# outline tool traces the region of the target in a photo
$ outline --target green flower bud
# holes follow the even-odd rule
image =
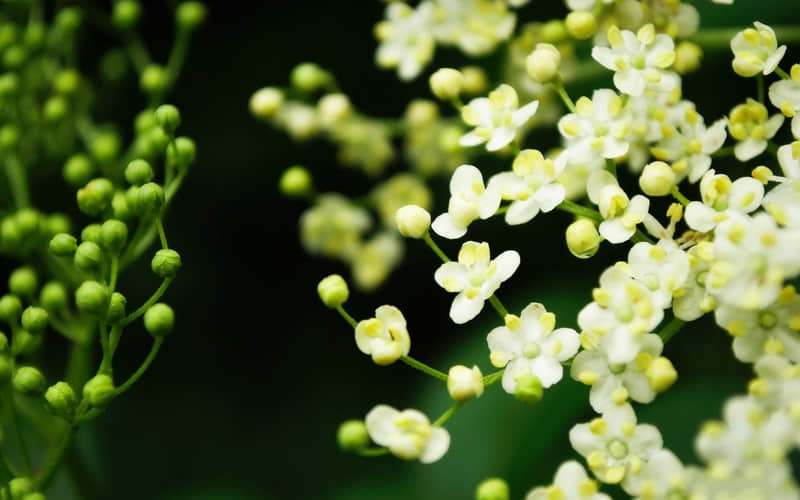
[[[354,451],[365,448],[369,444],[370,440],[368,432],[365,423],[360,420],[349,420],[342,423],[339,427],[337,433],[337,440],[341,449],[345,451]]]
[[[330,78],[329,73],[316,64],[305,62],[297,65],[292,71],[290,77],[291,84],[298,89],[307,92],[312,92],[322,87],[328,83]]]
[[[44,396],[48,407],[55,415],[70,418],[74,413],[78,404],[77,396],[74,390],[67,382],[60,381],[55,384],[50,386],[46,391]]]
[[[38,280],[37,275],[33,268],[29,266],[25,266],[16,269],[10,274],[8,282],[9,291],[13,294],[24,297],[31,297],[35,294],[38,287]]]
[[[13,45],[5,50],[2,56],[2,60],[5,67],[11,69],[18,69],[23,65],[28,57],[28,51],[21,45]]]
[[[108,323],[115,324],[122,320],[125,316],[125,310],[127,303],[127,299],[120,292],[114,292],[111,297],[106,319]]]
[[[78,247],[74,256],[74,263],[77,268],[84,272],[91,273],[98,271],[103,263],[103,252],[99,245],[91,241],[83,241]]]
[[[180,111],[174,106],[169,104],[165,104],[158,107],[155,111],[155,118],[157,123],[164,131],[167,135],[172,136],[177,128],[180,124],[181,120]]]
[[[476,489],[476,500],[508,500],[510,497],[509,485],[501,478],[490,478],[481,482]]]
[[[19,321],[22,310],[22,303],[16,295],[7,294],[0,297],[0,320],[1,320],[9,324],[15,324]]]
[[[594,222],[585,218],[579,218],[567,227],[566,234],[566,241],[569,251],[575,256],[582,259],[588,258],[594,255],[598,250],[602,239],[598,232]]]
[[[40,492],[32,492],[34,493],[29,493],[25,495],[20,499],[22,500],[46,500],[46,498],[44,494]]]
[[[4,218],[0,224],[0,240],[4,245],[10,249],[17,248],[22,243],[23,235],[15,216],[9,216]]]
[[[46,28],[41,22],[31,21],[27,27],[24,36],[24,44],[30,49],[38,49],[42,44],[46,34]]]
[[[456,69],[450,68],[440,68],[429,77],[429,85],[432,92],[437,98],[444,100],[448,100],[456,98],[461,93],[464,83],[464,77],[462,73]]]
[[[271,87],[265,87],[255,92],[251,97],[249,103],[249,108],[252,114],[258,118],[265,119],[271,118],[278,110],[282,106],[284,99],[283,91],[277,88]]]
[[[19,88],[19,80],[18,76],[14,73],[5,73],[0,76],[0,96],[4,97],[8,97],[16,94]]]
[[[140,135],[145,133],[157,126],[157,124],[154,111],[151,109],[145,109],[138,114],[135,119],[134,124],[134,128],[137,135]]]
[[[113,399],[115,388],[112,378],[108,375],[103,374],[99,374],[87,381],[83,388],[83,396],[93,407],[104,407]]]
[[[81,234],[81,240],[85,242],[88,241],[95,243],[99,245],[102,240],[102,225],[95,223],[87,225],[82,231]]]
[[[12,381],[14,389],[23,394],[34,396],[41,395],[45,388],[46,382],[42,373],[36,368],[32,366],[23,366],[16,369],[13,376]]]
[[[106,315],[109,301],[109,292],[106,286],[98,282],[89,280],[82,283],[75,292],[76,306],[82,311],[100,316]]]
[[[123,79],[128,73],[129,66],[126,54],[120,49],[111,49],[102,56],[99,66],[101,77],[107,82],[117,82]]]
[[[319,297],[326,306],[330,308],[337,308],[346,302],[349,297],[349,290],[346,282],[339,274],[332,274],[321,280],[318,285],[317,289]]]
[[[40,335],[35,335],[28,331],[23,329],[18,329],[13,333],[12,350],[11,348],[12,355],[17,356],[23,354],[30,354],[36,351],[41,344],[42,336]]]
[[[0,130],[0,147],[4,150],[11,150],[16,147],[19,142],[19,131],[17,127],[11,124],[3,126]]]
[[[140,212],[139,203],[139,194],[140,188],[137,186],[132,186],[125,191],[125,199],[127,206],[131,213],[135,215]]]
[[[151,64],[145,68],[140,77],[140,86],[143,91],[148,94],[159,94],[165,91],[169,83],[168,76],[164,67],[156,64]]]
[[[151,268],[154,273],[161,278],[165,278],[174,276],[182,265],[181,257],[177,252],[171,249],[162,249],[157,251],[151,262]]]
[[[42,308],[33,306],[28,306],[23,312],[21,316],[21,324],[24,329],[35,335],[43,332],[47,326],[48,322],[48,314],[46,310]]]
[[[81,79],[80,75],[75,69],[65,69],[58,73],[55,78],[53,85],[55,91],[62,95],[72,95],[78,90]]]
[[[65,98],[61,96],[53,96],[46,101],[43,107],[43,117],[46,122],[55,123],[64,119],[69,114],[69,104]]]
[[[150,307],[144,314],[144,325],[146,330],[155,337],[162,337],[169,333],[172,329],[174,324],[174,313],[171,307],[163,303],[157,303]]]
[[[42,287],[40,294],[40,304],[45,310],[53,312],[62,310],[67,306],[68,300],[68,293],[66,287],[60,282],[54,280],[47,283]]]
[[[19,231],[25,235],[30,235],[38,232],[40,224],[40,216],[34,209],[22,209],[15,214],[17,224]]]
[[[396,226],[401,235],[410,238],[419,239],[424,237],[430,227],[431,221],[431,217],[429,212],[420,206],[411,204],[403,206],[398,209],[395,215],[395,220]]]
[[[597,24],[595,16],[591,12],[583,11],[573,11],[566,16],[565,23],[566,30],[569,35],[578,40],[585,40],[593,36],[597,28]]]
[[[49,249],[52,254],[59,257],[71,257],[75,252],[77,248],[77,242],[76,238],[69,234],[65,233],[59,233],[52,238],[49,244]]]
[[[80,187],[86,185],[90,178],[93,172],[93,167],[88,157],[80,153],[69,158],[64,165],[62,172],[64,180],[73,187]]]
[[[90,152],[95,159],[102,164],[113,162],[119,154],[120,150],[120,139],[118,135],[111,131],[106,131],[99,134],[93,138],[89,146]]]
[[[109,208],[114,194],[114,189],[113,185],[108,179],[102,178],[96,178],[87,183],[86,186],[78,190],[77,195],[77,201],[79,209],[84,213],[91,216],[96,216],[100,215]]]
[[[0,353],[7,353],[8,351],[9,344],[7,336],[4,333],[0,332]]]
[[[45,222],[45,227],[49,236],[61,233],[69,233],[71,229],[71,219],[66,215],[57,213],[49,215]]]
[[[35,486],[33,481],[26,477],[19,477],[11,480],[8,484],[11,496],[11,500],[21,500],[26,495],[35,491]]]
[[[8,354],[0,355],[0,386],[4,385],[9,382],[12,376],[14,366],[11,358]],[[6,351],[7,349],[7,340],[6,342]]]
[[[104,222],[101,227],[101,236],[102,246],[110,252],[118,254],[126,244],[128,235],[128,230],[126,224],[123,222],[115,219],[111,219]]]
[[[124,173],[126,181],[132,185],[139,186],[148,182],[151,181],[154,175],[152,168],[147,161],[140,159],[132,160],[126,167]]]
[[[543,393],[542,385],[540,379],[534,375],[530,374],[526,374],[517,380],[517,385],[514,396],[519,400],[526,403],[532,403],[541,400]]]
[[[137,201],[136,205],[141,212],[146,214],[159,212],[164,203],[164,192],[162,187],[158,184],[150,182],[139,187]]]
[[[126,220],[131,218],[133,214],[128,204],[125,191],[117,190],[112,199],[111,206],[114,218],[122,220]]]
[[[566,40],[568,34],[563,20],[559,19],[554,19],[547,22],[542,26],[540,34],[544,42],[552,44],[557,44]]]
[[[167,148],[167,161],[174,164],[180,168],[184,168],[194,163],[196,156],[196,147],[194,141],[187,137],[179,137],[175,139],[173,146]]]
[[[76,7],[67,7],[60,10],[57,14],[54,21],[54,25],[57,30],[69,33],[74,32],[81,25],[83,18],[83,13],[81,9]]]
[[[286,195],[292,197],[300,197],[309,194],[313,188],[311,176],[306,168],[301,166],[292,166],[284,171],[279,181],[279,187],[281,192]]]
[[[142,156],[149,158],[153,158],[164,154],[165,150],[171,139],[160,127],[155,127],[146,133],[138,138],[136,142],[136,151]]]
[[[141,14],[141,7],[138,2],[131,0],[120,0],[114,4],[111,18],[112,24],[119,29],[125,31],[132,29],[139,21]]]
[[[195,1],[187,1],[179,4],[175,12],[175,17],[176,23],[179,29],[188,30],[192,30],[198,27],[204,20],[206,16],[206,8],[202,3]]]

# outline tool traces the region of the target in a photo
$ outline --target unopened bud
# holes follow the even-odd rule
[[[76,394],[74,390],[67,382],[60,381],[46,389],[45,399],[49,408],[54,414],[67,418],[71,417],[77,408],[78,402]]]
[[[678,43],[675,49],[676,57],[672,67],[680,74],[686,74],[695,71],[700,67],[703,54],[702,49],[695,43],[687,41],[683,41]]]
[[[114,192],[113,184],[107,179],[103,178],[96,178],[87,183],[84,187],[78,190],[77,195],[77,201],[79,209],[87,215],[96,216],[100,215],[109,208]]]
[[[21,393],[32,396],[41,395],[45,388],[45,379],[42,373],[37,368],[30,366],[23,366],[16,369],[12,379],[12,382],[14,389]]]
[[[24,297],[31,297],[35,294],[38,287],[38,278],[34,269],[29,266],[24,266],[13,270],[9,277],[8,282],[9,291],[13,294]]]
[[[354,451],[365,448],[369,444],[370,440],[367,429],[363,421],[359,420],[349,420],[342,423],[339,427],[337,433],[337,440],[341,449],[345,451]]]
[[[47,326],[49,316],[46,310],[42,308],[33,306],[28,306],[23,312],[21,316],[21,326],[26,330],[35,335],[43,332]]]
[[[301,166],[293,166],[286,169],[281,176],[279,182],[279,188],[282,193],[291,197],[300,197],[310,193],[312,189],[312,179],[310,174],[306,168]]]
[[[105,285],[95,281],[84,281],[75,292],[76,306],[81,310],[85,312],[101,316],[106,314],[110,297],[108,289]]]
[[[502,478],[490,478],[481,482],[476,489],[476,500],[509,500],[510,496],[510,492],[508,484]]]
[[[475,397],[480,397],[484,390],[483,376],[479,368],[475,366],[471,369],[462,365],[457,365],[450,368],[448,373],[447,386],[450,396],[457,401],[466,401]]]
[[[179,253],[171,249],[163,249],[158,250],[151,261],[151,269],[156,275],[162,278],[166,278],[174,276],[180,268],[182,263]]]
[[[171,307],[163,303],[157,303],[152,306],[145,312],[143,321],[146,330],[155,337],[162,337],[170,333],[174,325],[175,316]]]
[[[573,255],[579,258],[584,259],[591,257],[598,251],[601,242],[601,238],[593,221],[586,218],[579,218],[567,227],[566,234],[566,241],[568,248]]]
[[[584,11],[573,11],[566,16],[565,23],[566,29],[570,36],[579,40],[584,40],[593,36],[597,28],[597,24],[595,16],[592,13]]]
[[[664,357],[659,357],[650,364],[646,371],[646,375],[649,385],[657,392],[662,392],[669,388],[674,383],[677,378],[677,373],[670,360]]]
[[[676,177],[672,168],[666,163],[662,161],[655,161],[645,166],[639,179],[639,185],[643,192],[650,196],[667,196],[675,185]]]
[[[335,308],[340,306],[346,302],[349,297],[349,290],[346,282],[339,274],[332,274],[321,280],[318,285],[317,289],[319,297],[326,306],[330,308]]]
[[[531,79],[539,83],[547,83],[557,76],[561,60],[561,55],[559,51],[555,46],[545,43],[539,43],[531,54],[526,58],[526,70]]]
[[[114,398],[115,387],[112,379],[109,375],[99,374],[87,381],[82,390],[83,396],[93,407],[104,407]]]
[[[262,119],[267,119],[273,116],[280,108],[284,100],[284,95],[281,90],[273,87],[265,87],[255,92],[250,99],[249,106],[251,113],[255,116]]]
[[[429,212],[423,208],[417,205],[406,205],[397,210],[395,217],[395,222],[398,230],[402,235],[406,237],[418,239],[423,237],[429,229],[431,222],[431,217]]]
[[[438,98],[444,100],[449,100],[457,97],[460,93],[464,84],[464,77],[460,71],[452,68],[441,68],[435,72],[430,76],[429,83],[432,93]]]
[[[534,375],[530,374],[525,374],[518,379],[514,396],[519,400],[526,403],[532,403],[541,400],[543,393],[543,388],[540,379]]]
[[[59,233],[52,238],[49,244],[49,249],[52,254],[59,257],[71,257],[77,249],[77,242],[76,238],[69,234],[65,233]]]

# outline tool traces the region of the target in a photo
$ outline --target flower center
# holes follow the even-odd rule
[[[540,355],[541,349],[538,343],[534,342],[528,342],[523,348],[523,354],[526,358],[530,359],[534,359]]]
[[[609,364],[609,371],[613,374],[619,374],[625,371],[625,369],[626,365],[621,363],[611,363],[613,364]]]
[[[777,318],[775,314],[769,311],[762,311],[758,316],[758,323],[762,328],[767,329],[772,329],[777,323]]]
[[[611,456],[615,459],[619,460],[625,458],[628,454],[628,447],[625,442],[619,439],[613,439],[608,442],[606,446],[607,450]]]

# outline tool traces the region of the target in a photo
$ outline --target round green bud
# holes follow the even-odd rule
[[[58,73],[55,78],[53,85],[55,91],[62,95],[72,95],[78,90],[81,79],[80,75],[75,69],[65,69]]]
[[[42,44],[46,35],[46,28],[43,23],[35,21],[28,24],[24,34],[24,42],[27,47],[31,49],[38,49]]]
[[[120,292],[114,292],[111,297],[106,319],[108,323],[115,324],[122,320],[125,316],[125,310],[127,303],[127,299]]]
[[[98,244],[101,244],[102,238],[102,225],[95,223],[87,225],[82,231],[81,234],[81,240],[85,242],[88,241]]]
[[[114,219],[126,220],[131,218],[133,214],[127,202],[127,198],[124,191],[120,190],[117,190],[112,199],[111,206]]]
[[[139,205],[139,192],[140,190],[138,186],[132,186],[125,191],[125,200],[128,209],[131,213],[135,215],[140,212]]]
[[[21,393],[32,396],[41,395],[45,388],[46,381],[42,373],[36,368],[32,366],[23,366],[16,369],[13,376],[12,381],[14,389]]]
[[[646,195],[651,196],[665,196],[670,194],[672,189],[676,184],[676,176],[674,170],[666,163],[662,161],[655,161],[646,165],[642,171],[639,181],[639,186]]]
[[[526,374],[517,380],[517,385],[514,396],[519,400],[526,403],[532,403],[541,400],[543,393],[542,385],[540,379],[534,375],[530,374]]]
[[[50,240],[49,247],[50,252],[56,256],[61,257],[71,257],[75,252],[77,248],[77,239],[70,234],[64,233],[57,234]]]
[[[136,145],[137,152],[143,156],[150,158],[162,155],[170,142],[170,137],[159,127],[154,127],[143,135],[137,138]]]
[[[33,481],[26,477],[19,477],[11,480],[8,484],[11,496],[11,500],[21,500],[26,495],[35,491],[35,486]]]
[[[108,375],[103,374],[99,374],[87,381],[83,388],[83,396],[93,407],[104,407],[113,399],[115,388],[112,378]]]
[[[579,218],[567,227],[565,235],[568,248],[571,253],[575,256],[582,259],[590,258],[598,251],[602,239],[598,232],[594,222],[586,218]]]
[[[19,77],[14,73],[11,72],[0,75],[0,96],[4,97],[8,97],[14,95],[18,92],[19,86]]]
[[[75,31],[81,25],[83,17],[83,13],[81,9],[77,7],[67,7],[60,10],[56,15],[54,23],[56,29],[62,31],[70,33]]]
[[[70,217],[64,214],[56,213],[47,217],[44,224],[47,232],[51,235],[62,233],[69,233],[71,229],[71,222]]]
[[[20,329],[13,333],[12,353],[15,357],[21,354],[31,354],[41,345],[42,335],[35,335],[28,331],[23,329]]]
[[[94,137],[89,145],[90,153],[96,160],[102,164],[113,162],[119,154],[120,150],[120,139],[118,135],[111,131],[106,131],[100,133]]]
[[[251,97],[249,103],[249,108],[252,114],[258,118],[265,119],[269,119],[279,110],[283,103],[284,99],[283,91],[274,87],[265,87],[255,92]]]
[[[65,308],[68,302],[68,293],[66,287],[61,282],[53,280],[47,283],[43,286],[40,292],[40,303],[43,308],[49,311],[59,311]]]
[[[182,120],[178,108],[173,105],[165,104],[158,107],[155,111],[155,116],[157,124],[163,129],[166,134],[172,136]]]
[[[123,222],[115,219],[111,219],[104,222],[101,227],[101,238],[102,246],[110,252],[115,253],[119,253],[126,244],[128,235],[128,230],[127,225]]]
[[[565,41],[568,35],[563,19],[554,19],[547,22],[541,27],[540,35],[545,43],[556,44]]]
[[[69,158],[64,165],[62,172],[64,180],[73,187],[80,187],[85,185],[89,180],[93,172],[92,165],[88,157],[80,153]]]
[[[157,126],[157,124],[154,111],[151,109],[145,109],[138,114],[135,119],[134,124],[134,128],[137,135],[140,135],[145,133]]]
[[[196,147],[194,141],[187,137],[177,137],[174,142],[173,146],[167,148],[167,160],[180,168],[184,168],[194,163],[196,156]]]
[[[34,209],[21,209],[15,215],[16,221],[19,229],[23,234],[28,235],[38,232],[40,225],[40,216]]]
[[[300,197],[310,193],[312,189],[312,177],[306,168],[301,166],[293,166],[286,169],[281,176],[279,182],[280,191],[284,194],[291,197]]]
[[[526,57],[526,70],[529,77],[534,81],[540,83],[547,83],[554,79],[558,74],[561,62],[561,54],[557,47],[548,43],[538,43],[532,53]]]
[[[431,217],[429,212],[420,206],[411,204],[412,205],[406,205],[398,209],[395,215],[395,220],[396,226],[401,235],[410,238],[419,239],[424,237],[430,227],[431,221]]]
[[[78,247],[74,256],[74,265],[80,270],[88,273],[92,273],[100,270],[103,260],[104,255],[102,250],[98,244],[91,241],[83,241]]]
[[[4,150],[11,150],[16,147],[19,142],[19,138],[20,136],[18,128],[13,125],[9,124],[0,128],[0,147]]]
[[[159,249],[151,261],[151,268],[154,273],[161,278],[165,278],[174,276],[182,265],[182,262],[179,253],[171,249]]]
[[[16,69],[21,67],[25,62],[28,57],[28,51],[23,45],[13,45],[5,50],[2,57],[2,60],[5,67],[11,69]]]
[[[154,175],[152,168],[148,162],[142,159],[137,159],[130,162],[126,167],[124,173],[126,181],[132,185],[138,186],[151,181]]]
[[[38,278],[34,269],[29,266],[25,266],[16,269],[9,275],[8,285],[10,293],[24,297],[31,297],[35,294],[38,287]]]
[[[119,29],[125,31],[132,29],[138,22],[141,16],[141,7],[138,2],[131,0],[120,0],[113,5],[111,20],[114,26]]]
[[[144,314],[144,325],[146,330],[155,337],[162,337],[169,333],[172,329],[174,324],[174,313],[171,307],[163,303],[157,303],[150,307]]]
[[[195,1],[187,1],[179,4],[175,12],[175,18],[178,28],[186,30],[193,30],[203,23],[206,16],[206,8],[202,3]]]
[[[330,308],[335,308],[340,306],[346,302],[349,297],[349,290],[346,282],[339,274],[332,274],[321,280],[318,285],[317,289],[319,297],[326,306]]]
[[[79,209],[87,215],[96,216],[100,215],[109,208],[114,194],[114,186],[108,179],[102,178],[97,178],[90,181],[82,188],[77,191],[77,201]]]
[[[33,306],[28,306],[23,312],[21,316],[21,324],[24,329],[35,335],[43,332],[47,326],[48,322],[48,314],[46,310],[42,308]]]
[[[16,248],[23,242],[23,234],[15,216],[9,216],[4,218],[0,224],[0,240],[4,245],[10,249]]]
[[[104,316],[107,312],[109,300],[109,292],[107,287],[99,282],[89,280],[82,283],[75,292],[75,298],[78,309],[82,311],[100,316]]]
[[[43,117],[46,122],[54,123],[63,120],[68,115],[69,109],[69,105],[66,99],[61,96],[53,96],[46,101],[43,108]]]
[[[331,76],[317,64],[306,62],[297,65],[292,71],[290,77],[291,84],[298,89],[307,92],[312,92],[327,84]]]
[[[55,415],[68,418],[72,416],[77,408],[78,402],[77,396],[73,388],[66,382],[60,381],[55,384],[48,387],[44,396],[48,407]]]
[[[9,324],[15,324],[19,321],[22,310],[22,303],[16,295],[7,294],[0,297],[0,320],[1,320]]]
[[[150,182],[139,187],[136,206],[143,213],[154,213],[159,211],[163,205],[165,200],[163,188],[158,184]]]
[[[4,353],[8,352],[9,344],[7,336],[4,333],[0,332],[0,353]]]
[[[567,33],[572,37],[578,40],[585,40],[593,36],[597,28],[597,24],[595,16],[591,12],[583,11],[573,11],[568,14],[565,20],[565,25]]]
[[[126,54],[120,49],[111,49],[104,54],[101,59],[99,65],[100,73],[103,79],[108,82],[117,82],[123,79],[128,73],[128,62]]]
[[[508,500],[510,497],[510,492],[508,484],[502,478],[490,478],[481,482],[476,489],[476,500]]]
[[[369,444],[370,440],[368,432],[365,423],[360,420],[349,420],[342,423],[339,427],[337,433],[337,441],[341,449],[345,451],[354,451],[365,448]]]
[[[13,363],[11,357],[6,354],[2,354],[4,355],[0,355],[0,385],[3,385],[10,381],[14,368]],[[6,341],[6,351],[7,349],[7,339]]]
[[[464,76],[459,70],[452,68],[440,68],[429,77],[429,85],[432,92],[437,98],[444,100],[448,100],[456,98],[461,93],[464,83]]]
[[[142,71],[140,78],[140,86],[143,91],[148,94],[159,94],[165,91],[169,82],[167,74],[163,66],[155,64],[150,64]]]

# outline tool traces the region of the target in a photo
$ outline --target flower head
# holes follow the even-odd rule
[[[412,409],[400,411],[387,405],[377,405],[366,415],[365,422],[370,438],[379,445],[387,447],[391,453],[400,458],[408,460],[418,459],[423,463],[431,463],[437,461],[446,453],[450,443],[450,436],[446,429],[431,425],[429,419],[419,411]]]
[[[649,205],[649,199],[641,195],[636,195],[630,200],[626,194],[619,185],[615,177],[605,170],[593,172],[589,177],[587,184],[587,193],[591,201],[597,205],[601,214],[605,220],[599,225],[599,233],[611,243],[621,243],[631,238],[635,233],[637,224],[641,223],[648,211]]]
[[[540,102],[534,101],[520,107],[516,91],[509,85],[503,84],[489,94],[488,98],[482,97],[473,99],[463,107],[461,113],[463,121],[467,124],[476,128],[462,137],[459,143],[463,146],[474,146],[486,142],[486,150],[495,151],[504,147],[514,140],[518,131],[534,114]]]
[[[401,357],[408,354],[410,347],[410,338],[406,326],[406,320],[398,308],[388,305],[384,305],[377,308],[375,312],[375,317],[360,321],[355,328],[355,339],[359,350],[365,354],[371,355],[374,362],[380,365],[387,365],[396,361]]]
[[[581,464],[576,461],[569,461],[562,464],[558,469],[554,478],[553,484],[547,487],[538,487],[530,491],[526,497],[526,500],[551,500],[555,498],[562,500],[611,500],[611,497],[603,493],[598,492],[598,487],[596,482],[589,478],[585,470]]]
[[[492,216],[498,210],[501,200],[500,190],[490,185],[488,189],[484,186],[483,178],[479,170],[471,165],[462,165],[453,173],[450,183],[450,191],[451,195],[448,206],[448,212],[440,215],[433,221],[432,228],[438,234],[446,238],[453,239],[459,238],[465,234],[470,223],[479,218],[486,219]]]
[[[788,48],[784,45],[778,47],[775,33],[772,28],[759,22],[754,22],[755,28],[748,28],[736,34],[731,41],[731,46],[734,56],[732,64],[735,72],[740,75],[746,77],[754,76],[759,73],[766,75],[773,73]]]

